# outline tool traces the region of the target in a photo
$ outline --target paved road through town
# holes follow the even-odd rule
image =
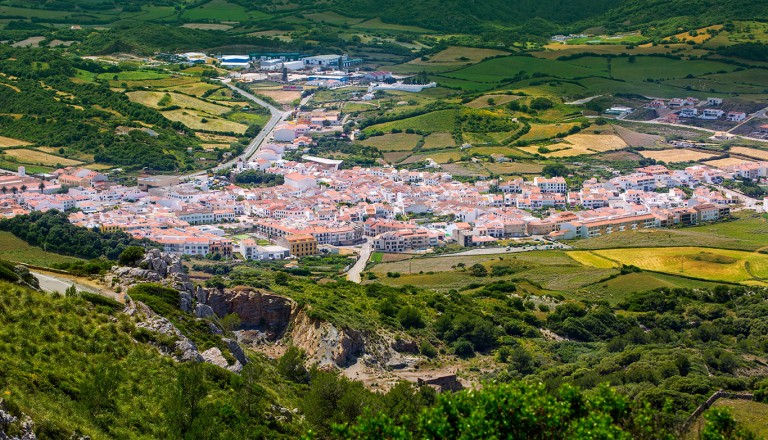
[[[372,248],[370,240],[366,238],[366,242],[361,246],[360,255],[356,263],[350,269],[347,274],[347,279],[353,282],[357,283],[361,283],[361,273],[365,268],[370,257]]]

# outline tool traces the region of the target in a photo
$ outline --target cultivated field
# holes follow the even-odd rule
[[[507,54],[507,52],[493,49],[473,48],[466,47],[452,46],[430,57],[426,62],[418,58],[408,63],[417,65],[426,64],[437,64],[460,65],[468,63],[476,63],[484,59],[489,57]]]
[[[159,103],[167,94],[170,98],[162,107],[173,106],[177,106],[188,109],[197,110],[214,115],[220,115],[231,110],[231,108],[226,106],[210,103],[194,97],[178,93],[170,93],[146,91],[127,92],[127,94],[130,100],[154,108],[160,108]]]
[[[534,146],[522,147],[519,149],[530,154],[540,154],[548,158],[557,158],[596,154],[608,151],[619,150],[628,146],[620,137],[615,135],[575,134],[565,138],[564,142],[546,146],[549,152],[539,153],[539,146]]]
[[[3,136],[0,136],[0,148],[23,146],[32,145],[28,142]]]
[[[768,151],[753,148],[743,147],[732,147],[729,151],[732,153],[741,155],[761,160],[765,160],[768,161]]]
[[[540,140],[549,139],[555,137],[557,134],[566,132],[574,126],[579,125],[575,123],[555,123],[551,124],[531,124],[530,131],[521,137],[520,140]]]
[[[193,130],[202,130],[227,133],[230,132],[239,134],[243,134],[247,130],[247,126],[242,124],[214,117],[208,114],[188,109],[177,109],[179,110],[166,111],[162,113],[165,117],[173,121],[177,121],[182,123]],[[204,119],[208,122],[203,122]]]
[[[590,251],[573,251],[566,254],[580,264],[587,266],[590,266],[598,268],[612,268],[617,266],[618,264],[614,261],[609,260],[594,253]]]
[[[597,255],[624,265],[633,265],[642,269],[688,276],[718,281],[741,282],[768,277],[768,255],[741,251],[730,250],[701,247],[669,247],[663,248],[609,249],[593,251]]]
[[[57,156],[40,151],[25,149],[9,149],[4,151],[5,155],[15,158],[20,163],[37,164],[41,165],[54,166],[58,164],[66,166],[83,164],[82,162]]]
[[[389,151],[411,151],[422,137],[416,134],[400,133],[396,133],[394,134],[388,134],[381,136],[370,137],[361,142],[363,145],[372,146],[384,152]]]
[[[752,161],[736,158],[731,157],[703,162],[704,164],[715,167],[719,168],[723,168],[740,165],[744,163],[748,163]]]
[[[455,141],[450,133],[432,133],[424,139],[424,144],[421,149],[429,149],[448,148],[455,147]]]
[[[403,130],[411,129],[429,133],[438,132],[452,132],[456,123],[457,110],[441,110],[422,115],[380,124],[374,125],[365,129],[364,132],[370,132],[375,130],[379,130],[385,132],[390,132],[393,128]]]
[[[644,157],[667,163],[672,163],[691,162],[702,161],[715,156],[716,155],[685,149],[669,149],[665,150],[647,150],[638,152]]]

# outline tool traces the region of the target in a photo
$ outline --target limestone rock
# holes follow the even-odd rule
[[[226,369],[229,365],[227,361],[224,357],[219,348],[213,347],[201,353],[203,361],[217,366]]]
[[[215,315],[214,311],[210,306],[198,303],[195,307],[194,313],[197,318],[205,318],[210,317]]]
[[[248,363],[248,360],[243,350],[237,342],[237,341],[227,338],[223,338],[222,340],[227,346],[229,350],[233,356],[239,363],[244,365]]]
[[[192,313],[193,309],[193,298],[189,293],[185,292],[181,292],[179,295],[180,299],[180,309],[187,313]]]
[[[290,299],[248,287],[238,287],[231,289],[216,289],[208,290],[205,302],[218,316],[222,317],[235,312],[240,319],[242,328],[263,330],[273,340],[279,338],[284,332],[291,321],[292,315],[296,307],[295,302]]]

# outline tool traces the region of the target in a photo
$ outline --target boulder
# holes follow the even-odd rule
[[[229,350],[233,356],[239,363],[244,365],[248,363],[248,360],[243,350],[240,346],[237,341],[227,338],[223,338],[222,340],[227,346]]]
[[[204,362],[212,364],[225,369],[229,367],[229,365],[219,348],[214,347],[205,351],[200,354]]]
[[[185,292],[180,292],[179,296],[180,298],[180,309],[186,313],[192,313],[193,309],[193,298],[189,293]]]
[[[198,303],[195,307],[194,313],[197,318],[205,318],[210,317],[215,315],[214,310],[209,306],[204,304],[200,304]]]

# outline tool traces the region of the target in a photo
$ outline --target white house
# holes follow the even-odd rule
[[[717,109],[709,109],[709,108],[703,110],[701,115],[699,117],[700,119],[704,119],[713,120],[718,119],[723,116],[725,112],[723,110]]]
[[[698,111],[696,108],[692,107],[688,107],[684,108],[680,111],[679,116],[685,118],[693,118],[698,116]]]
[[[725,118],[729,121],[736,122],[740,122],[745,120],[746,118],[746,113],[742,112],[729,112]]]

